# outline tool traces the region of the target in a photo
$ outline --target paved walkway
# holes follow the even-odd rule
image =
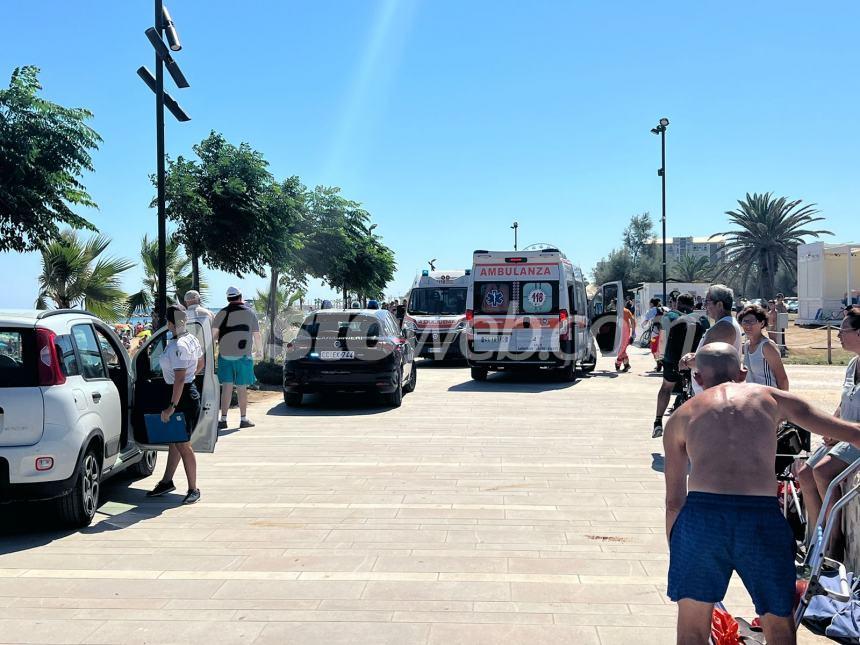
[[[649,437],[658,378],[647,373],[649,358],[638,353],[631,374],[618,375],[602,360],[593,376],[569,384],[496,375],[484,383],[472,383],[467,369],[426,366],[420,370],[417,390],[395,412],[354,400],[338,406],[313,401],[297,411],[287,410],[276,394],[252,406],[256,429],[226,431],[214,455],[200,457],[201,503],[178,508],[179,493],[152,502],[142,496],[157,478],[136,482],[118,481],[105,487],[106,500],[92,528],[74,533],[40,529],[39,513],[3,519],[19,526],[0,539],[0,643],[231,643],[496,645],[673,643],[675,608],[664,596],[667,558],[664,525],[661,444]],[[801,368],[790,372],[800,387],[805,381],[831,409],[841,369]],[[733,588],[726,602],[736,614],[750,616],[753,610],[743,589]]]

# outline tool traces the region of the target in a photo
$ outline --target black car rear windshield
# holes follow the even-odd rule
[[[429,288],[416,288],[412,290],[409,302],[408,313],[416,315],[461,315],[465,313],[467,288],[463,287],[433,287]]]
[[[36,342],[35,333],[33,329],[0,328],[0,388],[23,387],[30,387],[38,385],[38,375]]]
[[[315,316],[305,321],[300,330],[312,338],[323,337],[332,337],[351,338],[360,337],[364,338],[385,335],[386,331],[380,320],[374,317],[358,314],[327,314]]]

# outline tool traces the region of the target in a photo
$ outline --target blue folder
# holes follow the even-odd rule
[[[147,443],[156,444],[187,442],[189,438],[186,428],[185,418],[183,413],[174,413],[167,423],[162,422],[160,414],[145,414],[144,417],[147,433]]]

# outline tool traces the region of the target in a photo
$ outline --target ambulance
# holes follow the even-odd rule
[[[447,359],[462,359],[464,355],[462,331],[464,330],[468,287],[471,281],[471,269],[461,270],[433,271],[424,270],[415,279],[408,296],[403,328],[409,337],[414,339],[416,356],[440,360]]]
[[[573,380],[577,369],[588,373],[595,368],[598,350],[603,356],[616,356],[620,349],[623,324],[623,288],[620,282],[605,283],[589,301],[586,291],[586,281],[580,268],[575,265],[556,247],[522,251],[496,251],[476,250],[473,255],[472,281],[468,288],[466,318],[467,359],[473,380],[486,380],[489,370],[555,370],[564,380]]]

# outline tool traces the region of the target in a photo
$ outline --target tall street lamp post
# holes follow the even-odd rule
[[[666,177],[665,172],[666,158],[665,135],[669,120],[665,117],[660,119],[656,127],[651,129],[652,133],[661,137],[661,167],[658,171],[658,176],[661,176],[662,190],[662,285],[663,303],[666,304],[667,282],[666,216]]]
[[[164,91],[164,69],[165,65],[178,88],[186,88],[190,86],[177,64],[169,51],[180,51],[182,47],[171,17],[162,0],[155,0],[155,26],[146,30],[145,34],[155,50],[155,62],[156,72],[154,76],[144,65],[137,70],[138,75],[155,94],[156,102],[157,195],[158,231],[158,279],[156,311],[159,326],[165,323],[167,303],[166,246],[164,113],[165,106],[179,122],[188,122],[190,118],[174,99]],[[166,34],[168,45],[162,40]]]
[[[511,227],[509,228],[513,229],[514,233],[514,251],[518,251],[518,222],[514,221]]]

